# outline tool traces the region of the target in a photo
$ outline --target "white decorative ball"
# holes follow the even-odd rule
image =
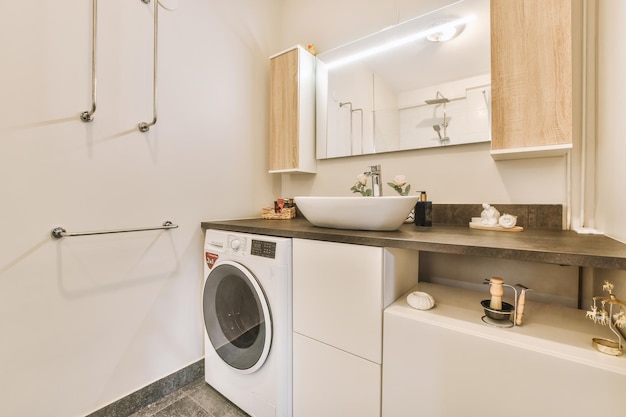
[[[416,309],[423,310],[427,310],[433,308],[435,304],[435,299],[429,294],[424,292],[417,291],[410,293],[407,297],[407,303],[412,307]]]

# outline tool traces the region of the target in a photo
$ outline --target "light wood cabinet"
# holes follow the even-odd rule
[[[316,173],[315,146],[315,57],[299,45],[293,48],[270,57],[270,130],[269,153],[269,173]]]
[[[348,416],[379,417],[381,408],[382,350],[382,324],[383,310],[417,281],[418,252],[412,251],[308,240],[293,239],[293,417],[343,417]]]
[[[572,0],[491,0],[491,55],[492,77],[492,138],[491,153],[494,159],[564,155],[572,146]]]

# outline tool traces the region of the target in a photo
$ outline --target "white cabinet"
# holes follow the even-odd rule
[[[294,417],[329,417],[333,416],[342,417],[350,416],[369,417],[380,417],[381,369],[380,364],[369,361],[342,350],[299,334],[294,332],[293,342],[294,356],[294,388],[293,393]]]
[[[270,130],[269,153],[269,173],[316,173],[315,144],[315,56],[299,46],[293,48],[270,57]]]
[[[433,310],[421,311],[410,308],[402,297],[385,310],[384,321],[383,417],[414,416],[442,417],[457,416],[476,416],[487,417],[570,416],[575,417],[623,414],[626,406],[623,390],[626,385],[626,360],[602,354],[591,348],[591,338],[609,331],[584,317],[584,311],[527,302],[528,325],[505,329],[488,326],[481,322],[482,310],[479,304],[488,294],[420,283],[419,288],[432,294],[438,303]]]
[[[293,356],[294,364],[293,375],[294,417],[343,417],[347,416],[372,417],[380,416],[381,398],[382,328],[383,310],[417,281],[418,252],[401,250],[308,240],[293,239],[293,321],[294,341]]]

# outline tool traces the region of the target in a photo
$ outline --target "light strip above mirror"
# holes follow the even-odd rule
[[[469,16],[449,21],[441,25],[434,26],[395,40],[367,49],[334,61],[326,62],[327,69],[335,68],[390,50],[427,37],[436,33],[444,31],[448,28],[455,28],[463,26],[475,19],[475,15],[469,15]]]

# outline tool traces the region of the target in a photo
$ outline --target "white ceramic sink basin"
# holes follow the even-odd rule
[[[398,229],[403,223],[418,200],[418,196],[394,196],[372,197],[353,196],[347,197],[331,197],[297,196],[294,201],[300,212],[315,226],[331,228],[359,230],[390,231]]]

